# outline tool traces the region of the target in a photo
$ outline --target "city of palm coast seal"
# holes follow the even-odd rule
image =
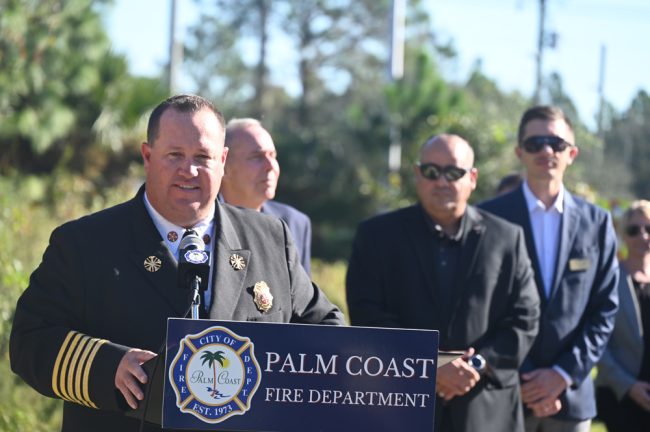
[[[180,411],[194,415],[202,421],[208,423],[219,423],[234,415],[241,415],[250,409],[252,398],[261,381],[260,367],[254,355],[253,344],[249,338],[241,337],[226,328],[215,326],[193,335],[187,335],[181,340],[178,351],[169,368],[169,381],[176,395],[176,404]]]

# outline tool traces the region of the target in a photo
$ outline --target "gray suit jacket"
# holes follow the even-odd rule
[[[299,254],[301,263],[308,274],[310,274],[311,254],[311,246],[312,230],[310,218],[305,214],[293,207],[273,200],[268,200],[262,207],[261,212],[267,214],[274,216],[284,221],[288,226]]]
[[[189,305],[189,292],[177,286],[177,264],[145,209],[142,188],[136,197],[125,203],[63,225],[53,232],[42,262],[31,276],[29,286],[18,301],[10,343],[11,368],[34,388],[45,395],[64,399],[63,431],[91,430],[97,432],[138,431],[138,422],[122,415],[126,405],[120,393],[115,389],[114,376],[121,358],[130,347],[158,351],[165,338],[167,317],[184,317]],[[343,315],[310,280],[301,265],[286,224],[278,219],[217,202],[212,308],[209,315],[212,319],[333,324],[343,324]],[[273,307],[265,313],[254,304],[253,285],[265,280],[273,296]],[[229,263],[233,253],[242,256],[247,266],[239,271]]]
[[[614,329],[609,342],[598,365],[598,374],[596,380],[596,385],[610,388],[616,395],[619,400],[623,398],[632,386],[638,379],[644,350],[643,329],[639,305],[630,276],[621,265],[621,276],[619,284],[619,309],[617,313]]]

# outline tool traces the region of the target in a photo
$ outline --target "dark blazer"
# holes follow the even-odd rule
[[[449,316],[449,325],[443,326],[440,321],[445,312],[439,303],[432,262],[437,259],[433,247],[432,233],[427,225],[423,209],[417,205],[372,218],[360,224],[354,242],[346,280],[348,305],[352,325],[440,330],[440,350],[475,348],[487,361],[490,370],[469,393],[443,405],[454,422],[454,431],[523,431],[523,418],[521,406],[518,370],[536,335],[539,315],[539,301],[521,229],[500,219],[469,206],[466,215],[466,230],[454,284],[453,306]],[[442,399],[436,399],[436,405],[443,407]]]
[[[619,309],[617,313],[613,333],[598,365],[598,372],[595,385],[611,389],[619,400],[623,398],[638,379],[641,369],[644,350],[643,327],[640,308],[631,277],[621,265],[621,275],[619,283]]]
[[[188,292],[177,287],[177,265],[146,210],[141,189],[135,198],[125,203],[62,225],[53,232],[41,264],[31,276],[29,286],[18,301],[10,343],[11,368],[36,390],[45,395],[64,399],[63,431],[137,431],[139,423],[121,414],[126,407],[121,393],[115,389],[114,376],[123,354],[131,347],[158,351],[165,338],[167,317],[183,317],[188,307]],[[216,214],[213,305],[209,315],[212,319],[335,324],[343,324],[342,314],[311,281],[300,264],[285,222],[251,211],[217,203]],[[267,312],[260,311],[253,302],[252,286],[260,280],[267,283],[273,296],[273,307]],[[247,267],[237,271],[229,262],[234,253],[244,258]],[[153,271],[152,262],[159,264],[159,270]]]
[[[528,251],[532,261],[540,294],[542,311],[539,334],[522,368],[522,372],[558,365],[573,379],[573,385],[561,395],[562,409],[555,417],[570,420],[585,420],[596,416],[593,382],[589,374],[600,358],[612,331],[618,302],[617,285],[619,277],[618,262],[616,258],[616,237],[609,213],[565,191],[558,255],[554,280],[548,300],[545,294],[528,211],[521,185],[511,192],[479,205],[484,209],[523,227]]]
[[[268,200],[262,207],[261,212],[267,214],[274,216],[283,220],[288,226],[291,233],[300,257],[300,261],[308,274],[311,274],[310,270],[311,258],[311,246],[312,230],[310,218],[305,214],[293,207],[273,200]]]

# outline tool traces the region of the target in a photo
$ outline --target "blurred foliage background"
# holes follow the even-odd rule
[[[532,103],[530,95],[502,91],[493,79],[483,73],[479,61],[463,84],[449,82],[442,72],[457,55],[452,44],[440,44],[420,0],[408,1],[404,78],[392,81],[386,78],[389,0],[239,0],[197,0],[202,12],[186,41],[184,67],[195,84],[194,92],[212,99],[227,117],[258,116],[274,136],[283,170],[277,197],[309,214],[313,223],[313,278],[345,312],[344,278],[351,240],[359,220],[415,201],[411,172],[420,145],[434,133],[450,132],[462,135],[474,146],[480,176],[474,202],[490,197],[502,176],[520,170],[513,151],[519,114]],[[101,18],[111,6],[111,0],[0,0],[0,245],[0,431],[55,431],[60,421],[59,402],[39,396],[10,372],[8,362],[8,340],[15,302],[38,264],[52,228],[66,221],[130,198],[144,178],[139,152],[149,110],[169,94],[167,72],[162,67],[158,78],[132,76],[124,57],[113,52]],[[650,96],[642,89],[622,113],[606,105],[604,128],[600,134],[590,131],[576,114],[571,98],[563,89],[561,76],[552,73],[545,81],[544,102],[559,105],[573,117],[581,153],[567,180],[568,188],[618,213],[632,197],[650,197],[650,170],[645,169],[645,158],[650,159]],[[269,34],[281,34],[289,48],[296,51],[297,91],[289,92],[283,82],[272,81],[268,63]],[[386,166],[390,141],[402,144],[401,166],[391,173]]]

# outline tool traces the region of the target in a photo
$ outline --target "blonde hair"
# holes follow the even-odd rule
[[[650,201],[646,200],[636,200],[631,203],[629,207],[625,212],[622,217],[624,227],[628,226],[630,221],[635,214],[641,214],[650,220]]]

